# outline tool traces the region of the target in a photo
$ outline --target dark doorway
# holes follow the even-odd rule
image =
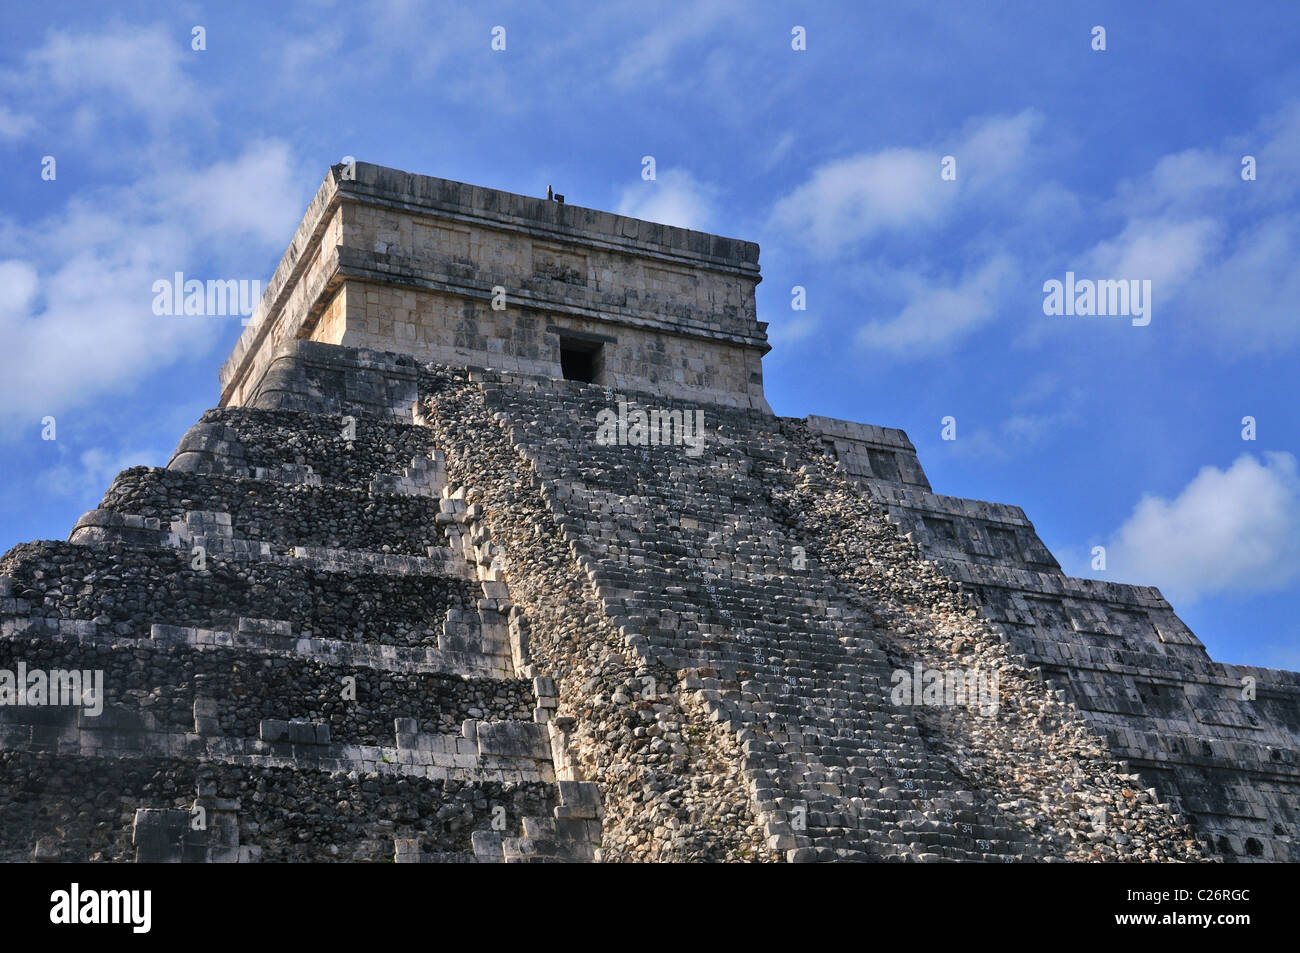
[[[561,369],[563,379],[595,384],[600,367],[600,358],[601,344],[566,338],[561,338],[560,345]]]

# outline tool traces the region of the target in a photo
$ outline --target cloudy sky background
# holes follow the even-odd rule
[[[713,3],[477,6],[472,12],[410,2],[174,5],[41,3],[9,9],[0,54],[0,547],[32,538],[63,538],[124,466],[166,463],[179,437],[217,398],[217,369],[240,332],[238,319],[154,317],[151,283],[165,277],[268,279],[328,165],[344,156],[531,195],[554,185],[570,202],[761,242],[759,309],[775,348],[765,361],[767,397],[780,415],[822,414],[905,428],[938,492],[1020,504],[1069,572],[1159,586],[1217,659],[1300,669],[1300,422],[1296,421],[1300,312],[1300,12],[1294,4],[1128,3],[971,5]],[[1043,315],[1043,281],[1078,276],[1152,280],[1152,321]],[[1108,548],[1106,573],[1088,568],[1094,545]],[[941,156],[956,157],[957,181],[940,180]],[[791,310],[792,286],[807,288],[807,311]],[[1242,156],[1256,157],[1258,179],[1242,181]],[[940,439],[942,417],[956,417],[957,440]],[[641,180],[644,155],[656,157],[657,181]],[[495,25],[506,27],[506,52],[490,50]],[[793,26],[806,27],[807,50],[791,50]],[[40,439],[44,416],[56,417],[57,440]],[[1106,27],[1106,52],[1091,49],[1094,25]],[[193,26],[205,27],[207,50],[191,50]],[[57,179],[40,178],[45,155],[56,157]],[[1242,440],[1244,416],[1256,418],[1258,439]]]

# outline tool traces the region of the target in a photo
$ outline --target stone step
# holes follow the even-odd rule
[[[114,634],[112,626],[101,627],[92,621],[38,618],[28,619],[24,610],[21,618],[8,617],[0,620],[0,638],[12,639],[25,637],[76,642],[83,645],[119,648],[126,650],[147,650],[166,644],[184,645],[200,651],[251,650],[262,654],[290,658],[296,657],[348,668],[366,668],[397,673],[428,673],[470,678],[513,678],[509,655],[447,651],[437,648],[391,646],[248,631],[154,624],[149,627],[149,638],[132,638]]]
[[[470,607],[479,587],[457,576],[327,571],[287,556],[263,560],[244,560],[208,555],[198,564],[188,551],[155,550],[102,544],[91,546],[47,542],[17,546],[10,554],[7,571],[14,578],[15,596],[24,596],[32,614],[55,618],[77,618],[113,626],[114,634],[138,637],[142,619],[173,625],[229,629],[240,615],[273,614],[290,622],[301,636],[412,647],[435,647],[448,609]]]
[[[431,449],[426,429],[415,425],[361,415],[335,415],[235,407],[207,411],[200,422],[183,436],[167,468],[189,473],[213,473],[248,478],[261,471],[261,478],[295,483],[310,472],[312,482],[368,487],[372,479],[394,477],[398,483],[415,475],[403,473],[417,457],[428,457]]]
[[[548,816],[559,800],[557,785],[549,783],[514,784],[496,780],[449,782],[406,774],[328,773],[306,763],[296,768],[207,763],[145,756],[123,759],[70,757],[0,750],[0,785],[20,791],[33,776],[43,779],[39,799],[6,802],[0,833],[0,862],[51,861],[194,861],[199,862],[392,861],[397,839],[416,840],[424,854],[466,861],[473,856],[472,832],[499,828],[508,836],[520,834],[524,816]]]
[[[56,753],[63,757],[98,757],[114,759],[168,758],[260,768],[274,767],[417,777],[465,782],[554,783],[549,740],[543,726],[525,722],[470,722],[462,735],[403,734],[406,744],[364,745],[330,743],[327,726],[303,721],[263,721],[262,738],[254,739],[168,730],[146,712],[132,718],[112,717],[105,723],[79,709],[8,707],[0,709],[0,750],[30,753]]]

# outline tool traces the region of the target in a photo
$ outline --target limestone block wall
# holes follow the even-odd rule
[[[341,281],[338,268],[338,257],[342,236],[342,215],[340,206],[323,194],[318,194],[249,321],[227,366],[238,356],[240,363],[245,364],[236,380],[222,379],[225,402],[238,405],[250,402],[249,387],[259,381],[282,348],[303,336],[302,327],[315,325],[328,310],[330,324],[338,324],[337,308],[329,310]]]
[[[601,382],[612,386],[649,387],[720,403],[765,408],[760,357],[768,350],[764,324],[756,319],[754,289],[759,280],[756,245],[538,199],[360,164],[354,170],[337,167],[327,176],[221,376],[223,405],[243,405],[256,402],[277,359],[297,342],[310,341],[409,354],[428,360],[560,377],[560,335],[575,335],[601,350]]]
[[[742,406],[763,406],[760,350],[736,347],[721,341],[610,323],[606,320],[513,306],[494,311],[489,299],[475,300],[442,293],[367,282],[346,281],[333,300],[343,318],[327,334],[314,330],[312,340],[375,349],[398,347],[422,360],[470,366],[482,366],[552,378],[561,377],[561,336],[577,335],[586,343],[602,345],[600,382],[611,387],[654,388],[668,396]]]
[[[554,310],[606,315],[612,320],[657,321],[684,330],[752,335],[756,319],[753,289],[757,270],[744,271],[740,262],[686,261],[678,248],[656,249],[630,243],[621,235],[576,230],[521,228],[516,220],[499,223],[449,218],[442,210],[396,207],[356,201],[343,204],[342,243],[353,256],[348,264],[387,272],[390,280],[410,277],[461,288],[464,293],[489,293],[496,284],[530,302],[549,304]]]
[[[811,414],[804,419],[805,424],[816,433],[823,448],[840,463],[850,475],[865,481],[883,481],[929,490],[930,485],[920,464],[914,447],[902,430],[846,421]]]
[[[229,408],[246,405],[265,410],[300,411],[315,415],[333,415],[335,428],[342,427],[342,417],[399,418],[408,422],[417,396],[415,385],[416,361],[407,355],[359,350],[351,351],[355,358],[341,365],[332,358],[338,350],[330,345],[304,340],[296,340],[282,345],[268,357],[264,372],[255,380],[249,379],[242,387],[240,400],[227,402]],[[189,448],[182,446],[178,454]]]

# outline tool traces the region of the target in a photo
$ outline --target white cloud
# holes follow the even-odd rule
[[[28,263],[16,260],[0,261],[0,320],[23,313],[31,304],[38,288],[38,278],[35,269]]]
[[[1189,602],[1219,591],[1258,592],[1282,589],[1300,577],[1300,478],[1295,457],[1288,453],[1264,453],[1263,462],[1248,453],[1238,457],[1226,471],[1208,465],[1172,500],[1146,494],[1107,545],[1107,577],[1156,585],[1173,601]]]
[[[720,22],[740,12],[740,6],[733,0],[704,0],[674,11],[671,15],[649,18],[653,26],[626,49],[615,66],[612,77],[615,84],[625,87],[659,78],[665,75],[669,63],[685,49],[706,39],[706,33]]]
[[[1079,277],[1152,280],[1154,296],[1161,296],[1166,300],[1192,276],[1212,254],[1216,246],[1220,229],[1212,218],[1198,218],[1190,221],[1173,221],[1142,219],[1131,220],[1116,238],[1097,244],[1085,257],[1086,264]]]
[[[1282,202],[1293,199],[1300,191],[1300,99],[1294,99],[1275,114],[1267,118],[1249,135],[1235,142],[1238,163],[1242,154],[1256,155],[1258,165],[1258,179],[1247,186],[1254,201],[1262,207],[1275,207]]]
[[[72,127],[85,134],[96,126],[99,114],[125,110],[142,116],[157,125],[182,116],[190,119],[206,100],[200,88],[185,74],[183,57],[191,54],[188,31],[169,30],[158,24],[148,27],[116,25],[101,32],[79,33],[56,31],[49,33],[43,45],[27,54],[23,71],[5,75],[5,85],[32,98],[76,102],[79,115]],[[94,97],[94,106],[87,104],[88,97]]]
[[[687,171],[680,169],[668,169],[657,172],[657,180],[639,182],[623,190],[616,212],[620,214],[663,224],[692,229],[705,230],[712,219],[716,192],[714,188],[698,181]]]
[[[1227,342],[1234,350],[1250,353],[1291,345],[1300,339],[1300,323],[1296,316],[1296,302],[1300,300],[1300,270],[1295,266],[1300,259],[1300,223],[1293,212],[1271,216],[1238,234],[1226,256],[1209,266],[1185,289],[1184,308],[1214,330],[1216,346]]]
[[[1077,387],[1057,396],[1059,385],[1049,374],[1039,374],[1010,402],[1016,406],[1029,406],[1035,409],[1015,412],[994,426],[978,428],[959,437],[952,445],[952,453],[984,464],[991,461],[1004,462],[1034,450],[1080,425],[1083,419],[1080,408],[1084,400],[1084,392]]]
[[[47,414],[57,416],[107,394],[120,393],[179,359],[207,351],[234,318],[154,316],[152,284],[179,271],[198,278],[263,279],[267,251],[279,251],[301,212],[307,192],[284,142],[257,139],[204,166],[184,154],[196,122],[207,118],[212,87],[199,87],[187,75],[192,53],[188,27],[116,24],[95,33],[55,29],[0,76],[0,94],[38,109],[42,125],[91,142],[79,159],[105,168],[104,185],[88,185],[84,175],[76,188],[51,193],[72,196],[42,220],[0,221],[0,381],[0,438],[12,437]],[[0,136],[8,125],[27,123],[0,112]],[[172,134],[184,122],[185,136]]]
[[[0,103],[0,140],[11,139],[20,139],[33,129],[35,125],[35,121],[32,117],[14,113],[5,106]]]
[[[247,235],[270,244],[285,243],[304,211],[300,194],[303,184],[291,159],[289,147],[283,141],[263,140],[250,143],[240,155],[198,171],[187,171],[175,176],[168,176],[161,183],[160,193],[175,206],[175,213],[199,225],[206,234],[222,234],[229,237]]]
[[[1218,191],[1239,182],[1240,165],[1232,157],[1205,149],[1191,149],[1163,156],[1148,174],[1135,181],[1122,182],[1116,189],[1116,204],[1131,215],[1137,216],[1201,203]]]
[[[950,184],[939,180],[939,155],[912,149],[892,149],[830,162],[816,169],[810,179],[776,204],[773,213],[773,226],[796,233],[823,252],[866,238],[882,230],[932,223],[955,194]]]
[[[95,396],[119,390],[191,350],[209,347],[217,331],[216,319],[155,317],[151,312],[150,284],[167,273],[162,248],[150,248],[137,258],[130,247],[119,251],[98,246],[72,250],[65,261],[40,275],[44,307],[0,316],[0,334],[9,346],[0,351],[0,418],[10,428],[33,422],[46,414],[58,415]]]
[[[935,224],[957,205],[961,197],[1004,185],[1019,185],[1014,174],[1024,161],[1032,134],[1041,121],[1037,113],[1028,110],[1012,117],[992,117],[969,125],[962,138],[948,147],[931,149],[891,148],[831,161],[814,170],[808,180],[777,202],[771,216],[770,227],[791,234],[823,253],[846,250],[853,244],[885,232]],[[941,158],[945,155],[955,156],[957,181],[941,180]]]
[[[41,481],[46,490],[54,495],[78,498],[85,498],[105,492],[112,481],[121,471],[134,466],[162,466],[167,462],[166,457],[155,451],[137,450],[125,452],[112,452],[103,448],[92,448],[83,452],[76,464],[59,464],[43,472]]]
[[[893,318],[869,323],[859,330],[857,340],[861,344],[905,357],[924,356],[943,350],[988,322],[995,316],[998,299],[1017,271],[1010,256],[996,255],[974,271],[967,272],[955,286],[943,287],[917,282],[909,303]]]
[[[250,246],[272,250],[281,245],[299,212],[288,149],[277,143],[257,143],[229,162],[157,176],[145,172],[134,184],[98,190],[69,202],[59,213],[25,227],[11,226],[3,231],[3,247],[12,258],[0,264],[0,356],[0,436],[13,436],[48,414],[57,416],[100,396],[120,392],[183,357],[206,351],[235,318],[154,316],[152,282],[183,270],[193,277],[265,279],[262,274],[193,274],[204,262],[231,269]]]
[[[761,169],[766,172],[776,167],[787,156],[797,140],[794,132],[786,130],[775,143],[771,145],[761,163]]]
[[[771,322],[767,332],[768,342],[775,348],[791,346],[810,337],[821,326],[821,318],[810,315],[799,314],[794,316]]]
[[[300,77],[305,79],[311,76],[319,77],[321,69],[326,69],[342,47],[345,37],[343,29],[339,27],[327,26],[313,32],[302,34],[295,31],[290,39],[276,53],[276,59],[282,71],[282,75],[292,79]]]
[[[1013,116],[1000,116],[981,119],[968,123],[964,137],[950,153],[957,160],[958,180],[977,190],[1003,185],[1013,186],[1016,192],[1023,196],[1025,183],[1016,175],[1028,153],[1032,138],[1042,124],[1042,116],[1034,110],[1026,110]]]
[[[1295,321],[1295,302],[1300,294],[1300,275],[1294,265],[1300,257],[1300,230],[1292,205],[1300,191],[1300,102],[1293,102],[1249,131],[1208,147],[1184,150],[1161,157],[1148,173],[1120,184],[1107,208],[1121,217],[1118,234],[1097,244],[1080,259],[1095,276],[1152,279],[1156,309],[1206,333],[1218,355],[1230,356],[1289,346],[1300,340],[1300,322]],[[1257,160],[1257,181],[1243,181],[1241,159],[1248,154]]]

